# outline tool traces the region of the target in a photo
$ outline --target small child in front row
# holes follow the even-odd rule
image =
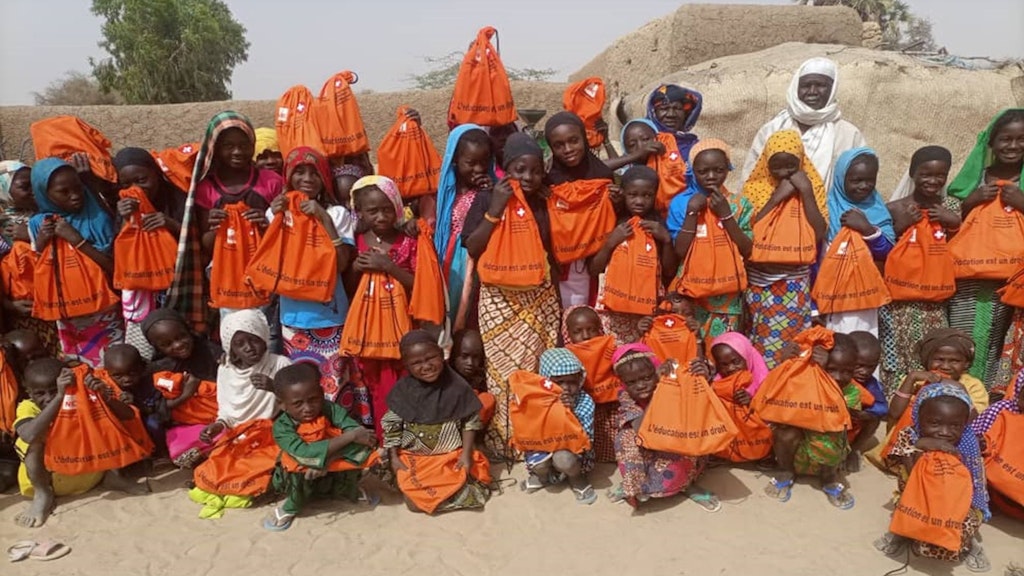
[[[103,353],[103,368],[96,370],[98,377],[108,376],[123,392],[118,400],[134,406],[138,409],[146,430],[156,447],[156,453],[161,454],[166,450],[165,433],[165,419],[162,410],[162,397],[154,386],[151,379],[147,378],[146,363],[137,349],[130,344],[121,343],[109,346]]]
[[[24,396],[21,379],[27,364],[32,361],[46,356],[46,351],[39,336],[34,332],[22,329],[16,329],[6,334],[0,342],[0,351],[3,367],[0,371],[0,386],[3,390],[0,394],[0,400],[3,404],[0,408],[4,416],[0,421],[0,493],[17,484],[20,462],[15,449],[15,441],[14,426],[18,401]],[[6,381],[10,375],[12,381]]]
[[[480,412],[480,417],[485,430],[489,425],[496,411],[496,399],[487,389],[486,359],[483,342],[480,332],[474,329],[463,329],[455,332],[452,336],[452,346],[448,361],[449,366],[457,373],[464,378],[474,391],[483,406]]]
[[[882,349],[877,337],[866,331],[856,331],[849,334],[857,348],[857,361],[852,382],[860,388],[860,398],[861,406],[850,410],[853,424],[850,435],[851,452],[847,459],[845,467],[847,472],[857,472],[860,468],[860,459],[867,446],[872,440],[881,420],[888,415],[888,405],[883,387],[874,374],[879,365]]]
[[[354,502],[365,502],[373,506],[380,500],[358,487],[360,471],[368,462],[377,443],[375,435],[350,417],[341,405],[325,401],[320,383],[321,375],[316,365],[304,362],[282,368],[274,377],[274,392],[283,411],[273,422],[273,436],[282,452],[272,479],[274,489],[286,495],[286,500],[269,514],[262,525],[269,531],[286,531],[304,505],[313,497],[346,498]]]

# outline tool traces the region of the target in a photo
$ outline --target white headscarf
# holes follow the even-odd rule
[[[229,356],[231,342],[235,334],[240,330],[259,337],[265,342],[269,343],[270,337],[270,330],[267,318],[263,312],[257,309],[239,309],[228,313],[222,318],[220,328],[221,342],[224,350]]]
[[[275,395],[271,392],[254,388],[251,379],[253,375],[260,374],[273,377],[277,371],[291,363],[288,358],[267,352],[261,360],[251,367],[243,369],[230,363],[230,346],[234,335],[240,331],[252,334],[269,344],[270,330],[266,317],[261,311],[254,309],[243,309],[229,312],[221,320],[221,333],[222,345],[225,351],[225,361],[218,369],[217,382],[218,418],[230,428],[256,419],[273,417],[278,409]]]
[[[804,62],[793,76],[787,94],[787,108],[780,115],[788,115],[792,120],[809,127],[802,135],[805,151],[820,174],[825,175],[829,174],[835,151],[836,129],[835,124],[841,117],[837,100],[838,84],[838,69],[834,61],[826,58],[816,57]],[[802,77],[811,74],[819,74],[833,79],[832,88],[825,106],[817,111],[799,99],[799,84]]]

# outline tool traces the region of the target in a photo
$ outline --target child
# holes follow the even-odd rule
[[[35,528],[43,525],[55,507],[55,497],[82,494],[103,482],[106,488],[137,494],[148,492],[148,485],[132,483],[115,470],[74,475],[52,474],[45,466],[44,455],[51,427],[62,407],[66,389],[74,385],[75,377],[59,360],[45,358],[32,361],[25,370],[23,382],[27,398],[18,405],[15,423],[16,449],[22,462],[18,475],[21,494],[34,499],[28,510],[17,515],[15,522],[21,527]],[[137,418],[136,413],[117,398],[97,379],[87,380],[87,386],[97,394],[114,416],[123,421]]]
[[[710,349],[715,371],[712,386],[728,410],[741,434],[725,452],[715,455],[734,462],[762,461],[771,455],[771,432],[768,426],[749,406],[769,373],[763,357],[755,349],[749,339],[737,332],[727,332],[712,340]],[[725,382],[748,382],[744,375],[749,375],[749,384],[726,386]],[[696,360],[691,363],[691,368],[698,368],[706,363]]]
[[[851,409],[853,424],[851,431],[851,452],[846,463],[846,472],[857,472],[860,468],[860,458],[869,443],[874,439],[874,435],[882,419],[888,415],[888,405],[882,385],[874,375],[880,361],[882,350],[878,338],[866,331],[856,331],[849,334],[857,347],[857,362],[853,379],[860,388],[861,408]]]
[[[985,439],[986,473],[989,483],[989,492],[992,504],[1003,513],[1018,520],[1024,520],[1024,496],[1021,489],[1021,479],[1007,469],[1021,470],[1024,465],[1020,457],[1020,450],[1014,451],[1014,446],[1020,442],[1019,432],[1024,424],[1024,371],[1020,371],[1010,391],[1013,396],[995,403],[979,415],[971,424],[971,430],[977,436]]]
[[[403,337],[401,343],[402,361],[409,373],[395,384],[387,398],[388,411],[383,417],[384,443],[391,468],[411,510],[432,513],[461,509],[482,508],[490,496],[490,475],[488,462],[475,448],[477,433],[484,428],[479,416],[482,407],[474,392],[462,377],[444,363],[443,351],[430,334],[423,330],[412,330]],[[460,472],[458,476],[452,478],[450,471]],[[446,462],[439,466],[431,462]]]
[[[4,405],[0,407],[3,412],[4,419],[0,423],[0,492],[6,491],[10,487],[17,484],[19,462],[15,448],[14,421],[16,417],[18,403],[24,393],[21,381],[25,368],[31,361],[47,356],[42,343],[36,333],[26,330],[13,330],[5,335],[0,343],[0,352],[3,364],[0,379],[4,380],[0,385],[5,391],[1,394]]]
[[[591,276],[604,280],[599,282],[598,309],[604,329],[616,337],[616,342],[621,345],[639,341],[643,334],[639,329],[639,322],[645,315],[616,310],[611,306],[605,305],[603,301],[611,280],[605,273],[614,253],[628,240],[638,233],[631,221],[633,217],[640,218],[639,227],[654,240],[653,249],[644,258],[654,257],[652,264],[655,268],[651,286],[636,286],[652,296],[661,296],[663,289],[661,284],[660,257],[671,240],[669,233],[661,222],[654,206],[658,187],[658,174],[647,166],[633,166],[621,178],[621,191],[625,212],[598,252],[589,258],[588,267]],[[649,267],[635,261],[630,263],[635,274],[644,274]],[[623,286],[614,286],[619,290],[624,290]],[[637,294],[629,294],[635,297],[642,296]]]
[[[146,369],[146,363],[138,350],[129,344],[116,344],[107,348],[104,353],[103,368],[96,370],[96,376],[102,379],[107,378],[118,386],[122,392],[119,400],[137,408],[150,438],[156,446],[157,454],[163,453],[166,449],[165,428],[167,417],[167,411],[162,397],[155,387]]]
[[[971,572],[985,572],[991,567],[977,536],[980,525],[990,517],[982,459],[977,439],[968,424],[972,409],[972,401],[962,386],[952,381],[945,380],[924,386],[920,391],[913,407],[912,426],[902,429],[899,433],[894,448],[887,458],[891,468],[898,472],[899,493],[904,491],[911,473],[923,453],[937,451],[955,455],[971,473],[973,488],[970,510],[963,522],[962,543],[958,550],[950,550],[930,543],[913,540],[888,532],[873,543],[878,550],[891,557],[900,557],[905,546],[910,545],[915,555],[953,562],[963,562]],[[925,494],[926,498],[947,498],[953,495]]]
[[[579,454],[564,450],[553,452],[525,452],[524,458],[529,475],[520,487],[529,494],[546,486],[559,484],[568,480],[577,502],[582,505],[592,505],[598,498],[587,476],[594,466],[594,451],[591,449]],[[581,426],[593,442],[595,401],[582,389],[585,378],[585,369],[575,355],[565,348],[554,348],[544,352],[540,359],[539,374],[556,384],[563,390],[561,402],[571,410]]]
[[[595,403],[593,427],[593,449],[597,462],[606,463],[615,461],[614,441],[618,416],[618,382],[616,382],[610,359],[614,353],[616,343],[613,337],[606,337],[599,316],[593,308],[582,306],[569,309],[565,314],[564,331],[566,348],[576,356],[585,369],[584,388],[586,393]]]
[[[663,362],[673,359],[686,364],[697,355],[700,325],[695,316],[695,304],[691,299],[677,292],[668,291],[654,316],[642,319],[639,323],[639,328],[644,335],[641,341],[652,349],[659,360]]]
[[[332,167],[332,179],[333,177],[338,203],[342,206],[351,206],[351,191],[354,183],[367,174],[364,169],[357,165],[353,164],[342,164]]]
[[[359,470],[369,459],[376,444],[376,436],[347,415],[344,409],[332,402],[325,402],[320,383],[321,376],[316,366],[308,363],[300,363],[283,368],[274,376],[274,391],[283,411],[274,421],[273,436],[283,453],[273,476],[274,489],[286,495],[284,503],[275,507],[263,522],[264,529],[275,531],[287,530],[308,500],[320,496],[362,501],[375,506],[379,498],[371,497],[357,485],[361,475]]]
[[[621,134],[621,143],[625,154],[615,157],[611,157],[604,162],[609,168],[623,174],[631,167],[635,165],[645,165],[649,157],[653,155],[660,155],[666,152],[665,146],[656,139],[657,130],[653,123],[646,119],[636,119],[628,121],[623,127]]]
[[[257,169],[262,170],[267,170],[281,175],[284,164],[284,159],[278,144],[276,129],[267,127],[261,127],[256,129],[254,133],[255,137],[254,156],[253,160]]]
[[[485,349],[480,333],[475,330],[466,329],[455,332],[452,336],[452,346],[448,362],[449,366],[457,373],[464,378],[474,391],[483,406],[479,415],[486,431],[494,416],[496,408],[496,401],[494,395],[488,392]]]

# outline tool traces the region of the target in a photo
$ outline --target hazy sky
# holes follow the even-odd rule
[[[235,99],[275,99],[291,85],[303,82],[316,93],[324,80],[337,71],[350,68],[361,76],[357,89],[392,90],[407,87],[407,76],[429,68],[422,57],[441,55],[464,48],[482,25],[498,27],[503,61],[514,67],[555,68],[560,80],[583,65],[613,41],[653,19],[669,14],[684,2],[663,0],[522,0],[500,2],[485,0],[226,0],[236,18],[246,27],[250,47],[248,61],[235,70],[232,86]],[[89,72],[88,58],[105,55],[98,45],[101,21],[90,13],[90,0],[3,0],[3,16],[0,20],[0,104],[32,104],[32,94],[70,70]],[[1024,57],[1024,0],[906,0],[915,12],[932,20],[936,39],[952,53],[968,56]],[[709,3],[787,4],[789,0],[702,0]]]

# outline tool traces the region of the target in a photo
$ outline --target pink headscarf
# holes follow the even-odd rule
[[[652,361],[656,369],[661,363],[652,349],[645,344],[639,343],[634,343],[617,347],[612,356],[612,361],[613,367],[617,367],[622,362],[626,362],[641,358],[646,358]]]
[[[752,376],[752,383],[746,390],[752,396],[756,393],[766,378],[769,371],[762,355],[758,353],[748,338],[738,332],[727,332],[714,339],[711,345],[712,350],[717,344],[723,344],[728,346],[745,359],[748,370]],[[716,375],[715,380],[721,379],[720,375]]]

